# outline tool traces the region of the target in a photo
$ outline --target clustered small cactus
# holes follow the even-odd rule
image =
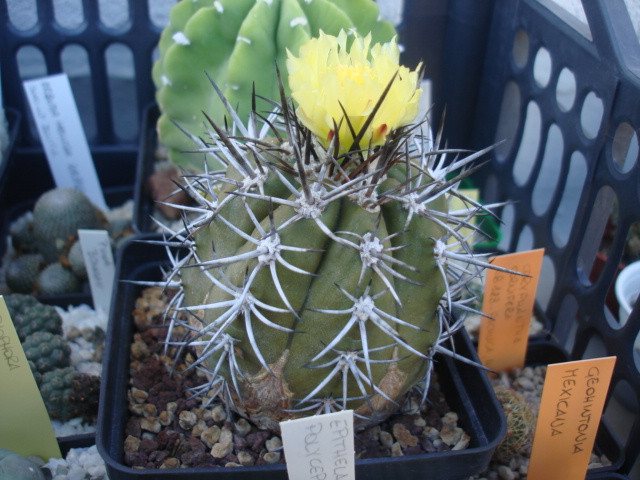
[[[169,157],[174,164],[193,172],[201,173],[203,169],[202,157],[183,153],[192,148],[191,142],[177,130],[172,122],[177,122],[195,135],[204,135],[199,112],[203,110],[211,113],[213,120],[219,124],[223,123],[224,105],[210,88],[206,77],[199,72],[206,71],[220,87],[228,101],[236,107],[241,119],[246,122],[252,109],[251,94],[255,87],[257,112],[269,111],[271,107],[266,99],[278,98],[278,86],[275,73],[275,63],[284,64],[288,50],[297,55],[299,46],[322,31],[336,36],[340,30],[371,33],[374,42],[388,42],[396,34],[393,26],[382,17],[374,0],[194,0],[186,2],[178,2],[170,12],[170,22],[163,32],[158,45],[160,56],[153,69],[153,79],[157,89],[156,98],[161,114],[158,123],[159,140],[169,148]],[[221,167],[210,156],[210,166]],[[283,86],[288,93],[287,79]]]
[[[225,127],[207,117],[207,140],[183,130],[198,145],[197,152],[225,165],[227,171],[188,175],[184,189],[191,194],[197,206],[176,206],[184,211],[184,228],[176,231],[167,226],[166,246],[186,248],[186,254],[171,254],[172,268],[167,274],[165,286],[181,288],[165,312],[170,321],[168,345],[194,348],[199,358],[189,367],[202,369],[210,380],[193,392],[222,399],[227,405],[262,428],[276,430],[283,419],[352,408],[360,425],[379,421],[400,408],[409,389],[429,383],[433,357],[438,352],[458,357],[446,345],[463,323],[450,317],[453,307],[464,313],[471,308],[465,285],[489,265],[473,253],[461,229],[477,230],[469,220],[487,210],[456,191],[459,181],[474,170],[471,164],[489,149],[474,153],[439,149],[423,131],[423,125],[409,125],[417,113],[419,74],[399,65],[396,41],[371,46],[371,37],[320,34],[288,57],[289,83],[297,109],[286,98],[284,86],[280,84],[280,101],[267,118],[254,111],[245,125],[218,86],[210,77],[233,125]],[[452,197],[460,197],[466,206],[455,212],[448,207]],[[170,337],[177,326],[185,327],[191,334],[180,339]],[[448,162],[450,153],[463,155]]]
[[[494,453],[494,458],[501,462],[506,463],[515,456],[522,453],[531,446],[536,424],[536,417],[531,407],[525,398],[521,394],[511,389],[497,386],[494,390],[506,416],[507,422],[507,432],[504,438]]]
[[[78,417],[89,419],[97,415],[98,400],[100,381],[99,377],[77,371],[71,364],[71,347],[69,341],[63,336],[62,319],[54,307],[41,303],[33,295],[11,294],[3,297],[26,356],[28,362],[41,393],[50,418],[63,421]]]
[[[87,275],[77,234],[77,229],[109,229],[111,237],[115,245],[119,238],[131,232],[130,223],[124,225],[118,222],[109,222],[103,212],[92,204],[88,197],[78,190],[70,188],[55,188],[42,194],[38,199],[33,210],[25,213],[12,224],[9,230],[12,246],[16,253],[15,257],[8,261],[5,270],[5,279],[7,287],[14,293],[46,295],[61,295],[80,292],[86,289]]]

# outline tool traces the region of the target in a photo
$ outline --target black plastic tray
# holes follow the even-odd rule
[[[452,410],[458,412],[460,425],[473,438],[468,449],[424,455],[361,460],[356,462],[356,473],[362,478],[383,478],[422,479],[427,472],[430,479],[463,479],[482,471],[488,464],[495,448],[501,442],[506,430],[506,420],[485,373],[471,366],[440,357],[436,363],[441,387]],[[130,345],[133,332],[131,315],[132,307],[142,288],[137,285],[121,281],[114,292],[105,356],[96,445],[106,464],[109,477],[113,480],[138,478],[161,479],[184,478],[194,479],[233,478],[270,480],[287,478],[285,465],[272,465],[263,467],[147,470],[129,468],[123,464],[125,425],[128,417],[127,402]],[[117,263],[118,279],[123,280],[159,280],[160,267],[167,264],[165,248],[133,240],[128,242],[119,252]],[[462,332],[455,337],[455,351],[469,358],[476,358],[475,351],[466,333]],[[156,234],[139,238],[160,239]]]
[[[142,115],[140,145],[137,158],[137,164],[135,181],[134,186],[134,198],[135,200],[133,218],[133,226],[135,231],[142,234],[153,232],[153,223],[151,218],[154,214],[154,202],[149,193],[147,187],[147,180],[154,171],[155,159],[155,151],[158,145],[158,138],[156,129],[156,125],[159,115],[159,110],[157,105],[153,103],[146,108]]]

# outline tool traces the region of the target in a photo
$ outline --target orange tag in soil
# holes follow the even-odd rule
[[[61,458],[61,453],[46,408],[11,319],[3,297],[0,296],[0,371],[0,447],[7,449],[25,456],[36,455],[47,461],[51,458]]]
[[[542,262],[544,249],[528,251],[498,256],[492,259],[492,264],[527,275],[523,276],[487,269],[482,311],[491,318],[483,318],[480,328],[478,348],[478,355],[484,365],[497,372],[524,365],[529,334],[529,329]]]
[[[566,480],[581,480],[585,477],[615,363],[617,357],[606,357],[549,365],[547,369],[528,472],[527,480],[547,480],[552,477]]]

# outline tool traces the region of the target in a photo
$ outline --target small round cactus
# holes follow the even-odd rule
[[[36,282],[36,290],[39,295],[62,295],[77,292],[81,290],[82,284],[81,280],[70,270],[66,268],[59,262],[54,262],[47,266],[39,275]]]
[[[34,207],[33,214],[33,229],[37,251],[43,255],[47,263],[58,261],[60,256],[64,253],[77,234],[77,229],[100,229],[106,227],[105,218],[101,211],[93,205],[86,195],[78,190],[71,188],[55,188],[40,196]]]
[[[62,320],[56,309],[52,306],[40,303],[33,295],[13,294],[4,297],[8,309],[12,319],[20,341],[22,342],[29,336],[37,332],[46,332],[58,335],[62,335]]]
[[[169,24],[163,32],[158,45],[160,56],[153,69],[153,79],[157,89],[156,98],[161,114],[158,124],[159,139],[169,148],[169,157],[176,165],[194,172],[203,172],[202,157],[183,153],[193,149],[191,141],[175,128],[172,122],[176,122],[195,136],[206,134],[200,115],[201,110],[208,112],[217,123],[222,124],[226,111],[223,103],[211,88],[209,82],[202,72],[207,72],[224,93],[227,100],[237,108],[237,115],[246,122],[252,109],[251,93],[254,88],[258,96],[269,99],[278,98],[278,84],[275,72],[276,63],[284,71],[287,51],[297,54],[299,46],[322,31],[336,36],[340,30],[371,33],[375,42],[390,41],[396,33],[391,23],[381,18],[378,7],[373,0],[193,0],[176,4],[171,11]],[[256,111],[262,113],[272,108],[268,101],[255,97]],[[221,164],[213,162],[210,168],[220,168]],[[285,77],[284,83],[285,91],[289,88]]]
[[[24,253],[31,252],[34,248],[35,239],[33,229],[33,212],[28,211],[13,222],[9,228],[9,232],[12,246],[17,252]]]
[[[0,447],[0,480],[45,480],[45,476],[42,470],[32,461],[28,458],[12,451]]]
[[[494,390],[506,416],[507,422],[507,434],[494,453],[494,458],[500,462],[507,463],[515,456],[522,453],[525,449],[531,446],[533,434],[536,423],[536,418],[531,407],[525,398],[517,392],[508,388],[500,387],[496,387]]]
[[[84,258],[80,241],[75,241],[69,250],[66,260],[68,264],[70,269],[73,273],[79,279],[83,281],[87,280],[88,276],[87,272]]]
[[[40,383],[40,391],[49,414],[52,419],[65,421],[77,417],[90,418],[96,414],[100,382],[98,377],[80,373],[72,367],[67,367],[54,370],[43,374]]]
[[[14,258],[8,261],[5,271],[5,282],[12,292],[26,294],[33,293],[37,279],[46,264],[43,256],[38,253],[29,253]]]
[[[68,367],[70,364],[71,349],[68,342],[60,335],[53,334],[49,332],[35,332],[27,337],[22,344],[27,360],[32,362],[37,372],[43,374],[61,368]]]

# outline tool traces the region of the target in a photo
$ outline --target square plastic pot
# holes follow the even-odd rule
[[[127,243],[119,252],[117,263],[118,282],[114,291],[110,322],[105,352],[96,444],[106,464],[110,480],[137,479],[234,479],[287,480],[286,465],[225,468],[143,470],[130,468],[124,464],[125,427],[128,417],[128,402],[130,346],[134,330],[131,314],[134,303],[143,288],[125,280],[149,281],[160,280],[160,267],[167,266],[166,253],[163,247],[138,242],[134,240]],[[360,460],[356,462],[356,473],[359,478],[376,479],[400,478],[407,480],[428,478],[445,480],[464,479],[482,471],[488,464],[494,451],[506,433],[506,421],[486,374],[471,366],[445,358],[438,358],[436,364],[441,388],[449,405],[459,416],[459,425],[471,436],[471,443],[466,450],[452,451],[421,455]],[[466,333],[462,332],[455,337],[456,352],[469,358],[477,358],[473,347]],[[154,235],[146,235],[143,239],[159,239]]]

